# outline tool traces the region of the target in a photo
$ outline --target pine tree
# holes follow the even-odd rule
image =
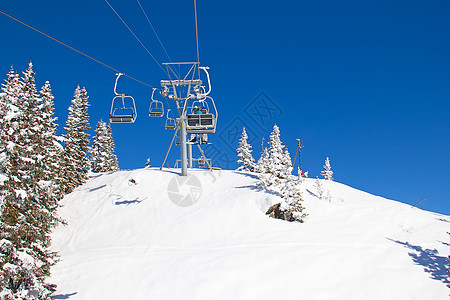
[[[91,170],[94,172],[106,172],[118,170],[117,156],[113,153],[115,147],[112,136],[111,127],[101,120],[97,124],[95,131],[95,135],[93,139],[93,145],[91,148]]]
[[[301,190],[301,179],[289,177],[284,182],[284,184],[281,190],[281,195],[285,202],[285,206],[284,209],[288,211],[290,216],[288,221],[295,221],[303,223],[305,218],[308,215],[305,213],[303,213],[304,208],[302,204],[303,200]]]
[[[278,184],[279,179],[280,178],[278,178],[269,172],[270,156],[270,155],[267,148],[264,148],[263,152],[255,167],[255,172],[257,172],[259,181],[257,185],[258,185],[260,189],[266,190],[269,186]]]
[[[117,156],[113,153],[115,153],[115,145],[112,134],[112,130],[110,124],[107,125],[107,130],[106,134],[108,138],[108,142],[109,148],[108,146],[109,152],[109,158],[110,156],[109,163],[109,167],[111,171],[114,171],[119,170],[119,166]]]
[[[255,167],[255,172],[260,173],[267,173],[269,168],[269,153],[267,148],[264,148],[264,149]]]
[[[38,113],[41,117],[40,126],[41,126],[39,143],[37,144],[38,148],[38,153],[41,153],[41,157],[44,158],[39,161],[43,170],[43,180],[52,182],[48,187],[49,193],[54,194],[57,199],[61,199],[63,197],[64,193],[62,186],[62,178],[60,177],[62,173],[61,160],[60,158],[63,156],[64,150],[60,143],[57,134],[58,125],[56,123],[57,119],[54,115],[54,106],[52,90],[49,82],[47,80],[39,92],[41,97],[39,106],[37,107]]]
[[[323,167],[324,169],[321,173],[325,180],[332,180],[335,179],[331,176],[333,176],[333,170],[332,172],[331,167],[329,157],[327,157],[325,161],[325,163]]]
[[[287,150],[282,150],[286,147],[282,143],[280,137],[280,132],[279,127],[275,124],[272,132],[270,136],[269,147],[268,151],[269,153],[269,161],[268,168],[266,172],[270,173],[279,178],[285,178],[292,173],[292,163]]]
[[[284,166],[283,171],[283,176],[286,178],[292,174],[293,167],[292,162],[290,155],[290,154],[287,148],[286,147],[283,153],[282,165]]]
[[[48,250],[51,241],[49,232],[61,220],[56,216],[57,199],[48,187],[52,185],[46,170],[46,162],[49,157],[42,146],[47,138],[42,120],[42,101],[37,93],[34,78],[35,74],[31,62],[22,79],[18,80],[18,76],[11,70],[7,80],[2,89],[7,96],[3,99],[1,112],[3,116],[1,126],[2,132],[8,133],[0,138],[2,153],[2,170],[5,179],[2,183],[2,203],[0,221],[0,295],[2,299],[48,299],[50,293],[54,290],[54,286],[46,284],[45,280],[50,274],[50,268],[55,262],[56,254]]]
[[[10,139],[10,130],[15,121],[16,123],[15,117],[20,113],[19,106],[19,98],[22,91],[22,83],[20,80],[19,75],[15,72],[12,66],[4,83],[2,85],[2,96],[0,99],[0,165],[0,171],[4,173],[7,166],[8,153],[6,148]]]
[[[238,163],[243,164],[236,170],[254,171],[255,169],[255,160],[252,155],[251,145],[247,143],[248,136],[246,132],[244,126],[241,137],[239,141],[239,145],[237,149],[237,155],[239,158],[237,162]]]
[[[88,111],[88,97],[85,88],[82,89],[78,86],[75,90],[71,105],[70,104],[68,118],[64,129],[68,132],[64,136],[64,152],[62,164],[63,168],[63,172],[62,176],[63,180],[63,185],[65,193],[69,193],[86,181],[89,167],[89,160],[88,156],[89,150],[89,134],[86,132],[90,129]]]

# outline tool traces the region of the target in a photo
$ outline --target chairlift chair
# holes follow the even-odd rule
[[[217,110],[215,106],[214,101],[211,97],[207,96],[205,100],[199,102],[203,105],[200,107],[205,107],[205,111],[202,111],[202,114],[196,114],[192,110],[190,114],[187,114],[187,124],[186,129],[188,134],[202,134],[215,133],[216,129],[217,115]],[[214,114],[209,109],[206,99],[208,99],[212,105],[214,109]]]
[[[214,101],[212,97],[208,96],[211,91],[211,86],[209,74],[206,67],[198,67],[206,73],[209,87],[208,92],[205,92],[203,87],[196,89],[197,93],[197,100],[193,103],[192,107],[194,107],[196,103],[205,110],[204,112],[202,108],[202,114],[195,114],[192,108],[189,114],[187,114],[187,124],[186,129],[188,134],[202,134],[215,133],[218,114],[216,106]],[[210,107],[212,107],[215,111],[211,112]],[[211,104],[209,106],[208,102]]]
[[[169,110],[168,108],[167,112],[167,116],[165,124],[165,129],[170,130],[174,130],[176,127],[176,123],[175,119],[169,117],[170,108]]]
[[[110,113],[110,123],[134,123],[137,116],[137,112],[134,99],[132,96],[124,94],[117,94],[116,89],[118,80],[123,74],[118,72],[115,82],[114,90],[115,96],[112,101]]]
[[[162,102],[158,100],[154,99],[154,93],[156,89],[157,88],[153,88],[149,110],[149,116],[152,117],[162,117],[164,114],[164,106]]]

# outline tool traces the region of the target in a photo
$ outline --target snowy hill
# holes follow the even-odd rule
[[[309,216],[304,224],[272,219],[264,214],[267,209],[278,197],[255,189],[256,180],[253,174],[228,171],[190,171],[199,182],[175,182],[179,177],[175,172],[152,169],[140,169],[97,175],[62,200],[61,214],[69,224],[55,230],[53,249],[59,251],[62,260],[54,267],[52,279],[59,286],[54,299],[378,299],[448,299],[447,276],[445,272],[446,257],[450,254],[450,217],[428,212],[366,193],[336,182],[322,181],[323,187],[331,192],[331,203],[316,198],[313,178],[303,181],[304,205]],[[177,207],[177,186],[181,195],[192,195],[193,206]]]

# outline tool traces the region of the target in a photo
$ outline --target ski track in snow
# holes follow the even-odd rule
[[[95,175],[85,184],[62,200],[61,215],[69,224],[58,227],[53,234],[53,249],[60,253],[62,260],[54,267],[51,280],[59,285],[54,299],[393,299],[448,299],[449,290],[445,285],[448,281],[445,270],[450,249],[450,217],[420,210],[411,206],[369,194],[336,182],[322,181],[325,190],[331,192],[332,202],[317,199],[313,179],[306,179],[302,184],[305,210],[309,215],[303,224],[271,219],[263,212],[272,204],[279,200],[278,196],[257,190],[255,177],[245,172],[224,171],[209,173],[199,170],[190,171],[202,182],[202,195],[199,201],[190,207],[177,207],[170,200],[167,193],[168,183],[176,173],[154,169],[142,169]]]

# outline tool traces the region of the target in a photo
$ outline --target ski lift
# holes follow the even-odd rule
[[[212,97],[208,96],[211,91],[211,87],[209,74],[207,70],[209,67],[198,67],[205,72],[207,76],[209,89],[208,92],[205,92],[203,87],[195,89],[197,93],[197,99],[199,100],[194,101],[189,114],[187,114],[187,124],[186,128],[188,134],[194,134],[215,133],[218,113],[216,108],[215,103]],[[200,106],[201,114],[193,109],[196,103]],[[213,113],[210,109],[211,106],[214,109]],[[209,106],[208,102],[211,104]]]
[[[165,124],[165,129],[170,130],[174,130],[176,127],[176,123],[175,119],[169,117],[169,112],[172,110],[168,109],[167,112],[167,118]]]
[[[110,113],[110,123],[134,123],[137,116],[137,113],[134,98],[131,96],[124,94],[117,94],[116,89],[118,80],[124,73],[116,73],[117,77],[115,81],[114,90],[115,96],[112,101]]]
[[[164,114],[164,106],[162,102],[154,99],[154,93],[156,89],[157,88],[153,88],[149,110],[149,116],[152,117],[162,117]]]

